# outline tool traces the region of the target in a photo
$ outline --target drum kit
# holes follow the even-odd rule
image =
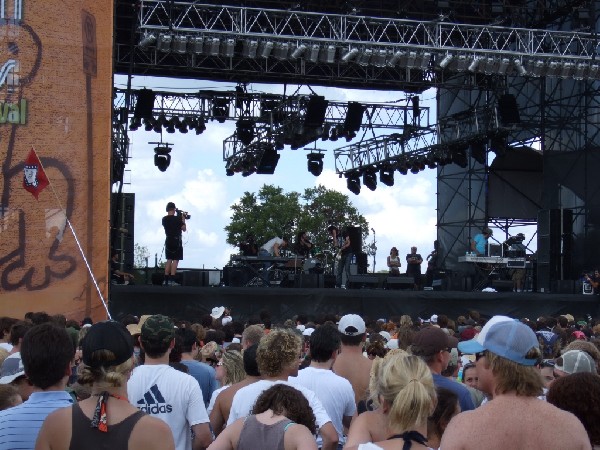
[[[333,255],[331,251],[325,250],[318,246],[314,246],[311,250],[309,256],[298,256],[289,251],[281,255],[291,258],[285,265],[285,269],[298,273],[302,272],[307,274],[310,273],[316,273],[320,274],[327,273],[333,273]]]

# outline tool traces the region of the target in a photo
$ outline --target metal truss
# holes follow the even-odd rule
[[[310,71],[312,66],[325,66],[352,67],[357,74],[367,72],[363,67],[402,68],[419,72],[466,72],[541,77],[539,76],[584,79],[600,79],[600,66],[595,63],[597,39],[594,33],[462,24],[439,21],[423,21],[250,8],[158,0],[141,0],[139,20],[140,44],[136,49],[136,58],[146,57],[146,64],[161,64],[162,60],[203,71],[206,59],[218,59],[225,70],[238,67],[238,59],[249,60],[267,70],[281,70],[284,65],[303,75]],[[421,76],[424,82],[437,83],[434,78]]]

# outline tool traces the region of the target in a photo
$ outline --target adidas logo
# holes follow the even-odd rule
[[[138,408],[148,414],[152,414],[171,413],[173,409],[172,405],[166,404],[166,401],[162,395],[156,384],[155,384],[144,394],[143,398],[137,401]]]

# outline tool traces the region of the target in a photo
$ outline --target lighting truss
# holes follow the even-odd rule
[[[188,1],[179,2],[176,10],[169,8],[170,2],[162,0],[141,0],[138,27],[141,38],[138,47],[141,53],[156,51],[179,53],[183,47],[175,47],[168,39],[186,35],[189,42],[199,36],[213,40],[241,42],[248,40],[263,42],[264,48],[258,52],[264,58],[276,58],[272,51],[275,46],[294,42],[293,48],[305,47],[301,55],[296,54],[295,59],[325,65],[341,62],[367,66],[397,65],[416,70],[441,70],[440,65],[448,72],[468,70],[491,74],[494,67],[502,68],[506,75],[536,76],[537,71],[527,70],[528,66],[542,61],[546,64],[556,60],[562,65],[556,76],[551,72],[544,75],[582,79],[600,79],[600,71],[594,65],[597,44],[594,33],[451,23],[443,21],[422,21],[334,14],[325,14],[288,10],[277,10],[205,4]],[[159,36],[155,47],[145,38],[150,34]],[[223,57],[223,52],[204,52],[212,57]],[[242,53],[236,57],[253,58]],[[450,62],[447,56],[455,57]]]

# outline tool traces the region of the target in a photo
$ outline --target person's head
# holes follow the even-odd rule
[[[470,387],[477,389],[478,381],[476,366],[474,363],[467,363],[463,368],[462,382]]]
[[[412,254],[416,254],[417,251],[417,247],[416,246],[412,246],[411,248],[411,252]]]
[[[572,375],[555,380],[552,384],[546,396],[547,401],[561,409],[572,413],[580,420],[587,432],[592,446],[600,445],[600,376],[590,373],[577,373]]]
[[[286,329],[273,329],[270,333],[264,336],[259,343],[257,351],[257,361],[259,370],[262,376],[271,377],[279,376],[286,373],[292,376],[297,375],[298,366],[302,344],[302,339],[297,333],[292,330]]]
[[[542,379],[543,384],[545,388],[549,388],[555,379],[554,372],[554,360],[544,360],[539,364],[540,371],[540,375]]]
[[[22,403],[23,401],[16,387],[10,384],[2,384],[0,387],[0,411],[16,406]]]
[[[338,331],[333,325],[325,324],[315,329],[310,336],[310,353],[312,361],[321,362],[325,362],[335,357],[335,353],[340,349],[341,343],[340,335]]]
[[[21,342],[27,331],[33,326],[31,322],[25,321],[17,321],[11,326],[10,331],[9,343],[14,346],[18,346]]]
[[[190,329],[186,328],[178,328],[175,334],[180,338],[179,343],[180,341],[181,349],[182,353],[191,353],[197,345],[198,341],[196,333]]]
[[[577,373],[584,373],[584,372],[596,374],[596,364],[592,357],[587,353],[581,350],[568,350],[554,360],[555,364],[554,373],[555,378],[559,378]]]
[[[173,202],[168,202],[166,206],[166,212],[169,213],[174,213],[176,209],[175,203]]]
[[[264,328],[259,325],[250,325],[243,330],[241,343],[244,350],[251,346],[259,343],[261,338],[265,335]]]
[[[426,364],[418,356],[397,354],[383,360],[380,366],[374,387],[375,392],[383,408],[383,412],[387,413],[390,429],[396,432],[408,431],[427,423],[427,419],[435,408],[436,395],[432,375]]]
[[[283,236],[282,239],[282,244],[281,242],[280,247],[284,248],[288,247],[289,241],[289,237],[287,236]]]
[[[260,376],[260,372],[258,368],[258,364],[256,359],[258,344],[254,344],[247,348],[243,352],[243,361],[244,369],[245,373],[249,376],[258,377]]]
[[[66,381],[71,372],[71,364],[75,351],[71,340],[65,328],[59,327],[49,322],[31,328],[23,338],[21,346],[21,356],[25,372],[30,383],[34,386],[43,390],[60,385],[60,383]]]
[[[493,235],[493,231],[489,228],[487,227],[482,230],[482,233],[486,239],[492,236]]]
[[[338,330],[341,336],[341,341],[343,345],[354,346],[358,346],[366,339],[366,326],[364,320],[359,315],[353,314],[347,314],[341,318],[338,324]]]
[[[400,327],[411,327],[413,326],[413,322],[411,317],[408,315],[402,315],[399,323]]]
[[[428,419],[428,440],[433,440],[432,438],[440,440],[446,428],[453,417],[461,412],[457,394],[450,390],[442,387],[437,387],[436,389],[437,403],[433,412]]]
[[[244,379],[246,375],[244,368],[244,364],[242,354],[237,351],[226,351],[222,356],[216,367],[216,374],[217,380],[219,380],[222,386],[238,383]]]
[[[134,366],[133,357],[133,344],[130,333],[123,324],[113,321],[103,321],[91,326],[81,345],[83,366],[80,370],[78,382],[83,385],[95,385],[106,388],[113,387],[121,387],[126,385],[129,375]]]
[[[284,416],[296,423],[306,426],[313,434],[316,433],[316,422],[314,414],[306,398],[301,392],[289,385],[279,383],[262,392],[257,399],[251,414],[259,414],[270,409],[275,414]]]
[[[10,336],[10,330],[13,324],[14,325],[17,321],[18,323],[18,319],[4,316],[5,317],[0,317],[0,339],[6,340],[8,343]]]
[[[575,340],[570,343],[563,351],[563,353],[570,350],[580,350],[586,352],[594,361],[596,366],[596,370],[600,373],[598,369],[600,368],[600,351],[596,345],[593,342],[580,340]]]
[[[141,327],[140,343],[147,357],[156,359],[164,356],[174,343],[175,331],[173,322],[167,317],[163,315],[153,315],[148,318]]]
[[[398,256],[399,254],[398,249],[396,247],[392,247],[390,251],[390,256]]]
[[[541,358],[541,354],[536,335],[530,327],[505,316],[494,316],[482,329],[478,336],[471,340],[459,343],[459,350],[465,353],[475,353],[477,358],[478,388],[487,394],[494,395],[513,393],[519,396],[539,396],[542,392],[542,381],[536,366]]]
[[[455,337],[450,336],[438,327],[428,327],[420,330],[415,334],[411,348],[411,353],[422,358],[429,367],[437,373],[440,373],[446,369],[450,361],[452,349],[457,347],[458,341]]]

